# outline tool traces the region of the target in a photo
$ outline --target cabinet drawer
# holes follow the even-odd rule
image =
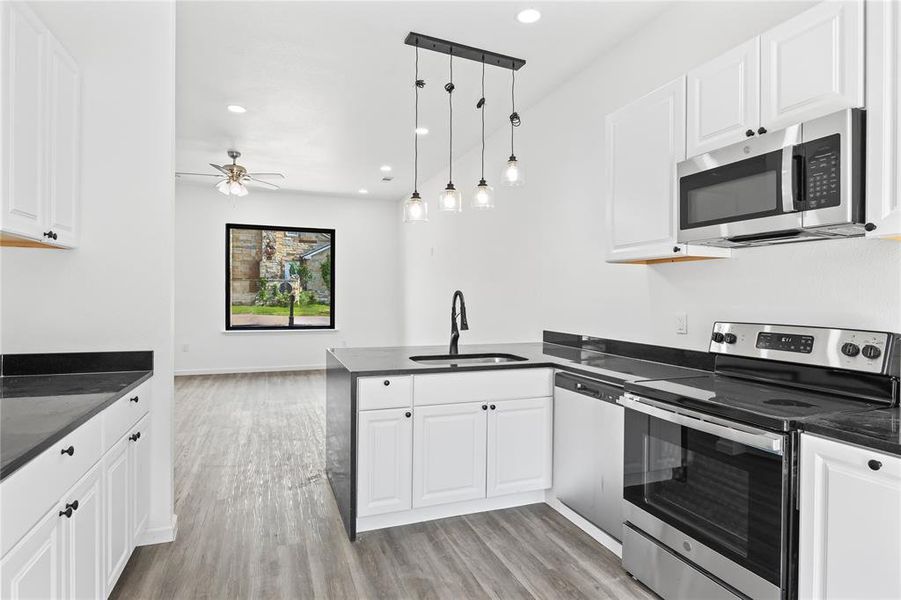
[[[95,416],[46,450],[3,481],[0,485],[0,556],[4,555],[89,469],[101,458],[101,417]],[[73,448],[73,455],[63,454],[61,449]]]
[[[412,376],[367,377],[358,379],[357,398],[358,410],[365,410],[409,407],[412,403]]]
[[[419,405],[428,405],[544,397],[553,396],[553,378],[551,369],[541,368],[537,369],[493,370],[464,373],[432,374],[414,376],[414,404]]]
[[[144,415],[148,413],[150,406],[150,381],[146,381],[128,393],[102,412],[103,424],[103,449],[105,453]]]

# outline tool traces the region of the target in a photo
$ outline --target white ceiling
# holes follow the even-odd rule
[[[529,106],[663,10],[664,2],[270,2],[181,2],[177,9],[177,171],[212,171],[207,162],[227,163],[226,148],[234,147],[245,154],[240,162],[253,171],[283,171],[287,176],[284,188],[323,194],[355,195],[361,186],[370,190],[370,197],[395,199],[409,193],[412,179],[413,49],[402,42],[408,31],[413,31],[526,59],[528,64],[517,73],[517,106],[527,124]],[[420,97],[420,123],[430,128],[430,134],[420,138],[420,181],[447,167],[447,56],[420,50],[420,76],[428,82]],[[480,64],[455,58],[455,155],[474,147],[479,141],[478,111]],[[509,109],[510,71],[489,67],[486,73],[486,132],[505,125]],[[539,7],[543,16],[537,24],[522,25],[514,17],[523,7]],[[394,182],[381,182],[381,164],[392,165]],[[248,109],[242,116],[226,112],[227,104],[241,104]],[[498,171],[506,157],[488,157],[491,172]]]

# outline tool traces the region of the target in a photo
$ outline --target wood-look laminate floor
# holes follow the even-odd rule
[[[175,426],[176,430],[175,485],[179,530],[176,542],[137,548],[111,597],[115,598],[311,598],[334,599],[357,598],[542,598],[650,598],[654,596],[623,572],[618,558],[544,504],[534,505],[364,533],[356,543],[348,542],[324,473],[324,414],[325,380],[322,372],[181,377],[176,380]]]

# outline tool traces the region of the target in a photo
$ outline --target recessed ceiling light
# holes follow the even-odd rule
[[[368,189],[364,188],[360,188],[358,191],[358,193],[363,194],[369,194]]]
[[[246,108],[242,106],[234,104],[227,106],[227,110],[233,113],[240,114],[244,113],[246,112]]]
[[[541,17],[541,13],[537,9],[533,9],[525,9],[519,12],[516,17],[520,23],[529,24],[537,22]]]
[[[392,169],[393,168],[389,165],[382,165],[379,170],[385,173],[390,172]]]
[[[429,129],[425,127],[417,127],[414,132],[418,135],[425,135],[429,133]]]

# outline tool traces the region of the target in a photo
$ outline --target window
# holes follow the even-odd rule
[[[324,229],[226,224],[226,330],[334,329],[335,324],[334,297],[334,283],[335,277],[334,250],[335,230]]]

